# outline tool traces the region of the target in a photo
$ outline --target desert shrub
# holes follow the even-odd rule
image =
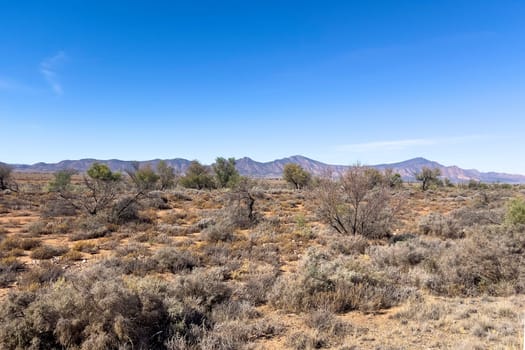
[[[311,328],[316,330],[321,333],[327,335],[329,339],[339,339],[344,336],[349,334],[352,330],[352,326],[345,322],[338,320],[336,316],[331,312],[327,310],[319,309],[320,310],[315,310],[307,315],[305,324]]]
[[[458,295],[465,296],[476,296],[485,294],[492,295],[503,295],[523,291],[524,284],[521,274],[522,257],[516,254],[511,254],[502,242],[506,237],[493,238],[481,235],[470,237],[450,246],[435,258],[435,262],[431,277],[425,281],[426,287],[432,292],[439,295],[454,296]]]
[[[347,255],[358,254],[364,254],[369,246],[369,241],[365,238],[361,236],[340,236],[338,237],[331,237],[330,244],[330,248],[334,251],[338,253]]]
[[[261,196],[255,189],[255,182],[246,178],[241,178],[231,190],[226,193],[225,204],[222,210],[218,215],[223,221],[227,221],[233,228],[237,228],[246,229],[254,226],[260,219],[258,214],[255,209],[256,199]]]
[[[167,191],[168,197],[169,199],[175,201],[192,201],[193,199],[190,192],[188,190],[184,191],[177,190]]]
[[[139,213],[139,205],[135,196],[124,196],[117,199],[114,204],[111,208],[108,214],[107,220],[111,223],[120,224],[136,221],[140,220]]]
[[[510,201],[507,206],[507,211],[505,217],[505,221],[510,224],[513,225],[521,224],[525,224],[525,200],[521,198],[515,198]]]
[[[249,322],[242,320],[231,321],[215,324],[212,329],[204,333],[202,341],[199,345],[199,349],[207,350],[226,349],[239,349],[246,348],[249,342],[262,338],[269,338],[282,333],[283,327],[278,323],[267,320],[257,320]]]
[[[387,270],[390,268],[398,269],[403,272],[403,279],[399,282],[404,283],[413,284],[419,286],[417,280],[421,277],[417,276],[417,272],[423,273],[424,270],[428,273],[434,273],[436,268],[436,260],[442,254],[444,250],[449,249],[453,245],[448,241],[443,241],[439,239],[419,238],[414,238],[406,241],[400,241],[388,246],[372,246],[369,250],[369,254],[375,266],[382,270]],[[414,273],[416,277],[412,276],[409,270],[417,267],[421,269]]]
[[[50,259],[54,257],[59,256],[63,254],[68,250],[67,248],[47,245],[43,245],[38,247],[31,252],[30,257],[33,259],[37,259],[41,260]]]
[[[293,312],[307,311],[321,307],[334,312],[342,312],[354,310],[372,311],[391,307],[403,300],[410,291],[396,284],[395,280],[369,265],[365,265],[354,259],[341,256],[333,257],[324,252],[317,251],[312,247],[300,263],[299,272],[288,276],[282,276],[277,280],[270,297],[270,303],[278,308]]]
[[[286,345],[295,350],[310,350],[323,348],[328,346],[327,340],[317,331],[312,331],[308,332],[294,332],[287,338]]]
[[[501,209],[476,208],[468,207],[461,207],[461,208],[454,210],[450,213],[450,218],[455,221],[457,227],[464,229],[470,227],[478,225],[483,225],[498,224],[502,223],[504,214]]]
[[[19,292],[11,295],[0,310],[0,343],[3,348],[45,349],[58,348],[68,348],[89,349],[162,348],[164,341],[172,332],[168,309],[160,294],[141,287],[133,288],[121,279],[105,270],[92,270],[80,275],[70,276],[57,282],[48,288],[44,288],[36,293]]]
[[[178,275],[173,285],[174,289],[174,297],[182,301],[189,301],[203,311],[210,310],[217,305],[225,301],[229,300],[232,294],[232,290],[225,282],[225,270],[221,268],[210,268],[206,269],[200,268],[196,268],[191,274],[185,275]]]
[[[311,175],[306,171],[298,164],[293,163],[289,163],[284,166],[283,171],[283,179],[290,184],[296,189],[300,189],[308,185],[311,180]]]
[[[91,254],[96,254],[99,250],[99,248],[95,243],[86,241],[80,241],[76,243],[72,246],[72,250],[80,252],[83,252]]]
[[[64,273],[64,269],[60,266],[52,263],[48,261],[44,261],[38,265],[33,267],[22,274],[18,279],[18,284],[22,287],[31,287],[35,285],[40,285],[46,283],[54,282],[58,280]]]
[[[235,293],[237,295],[243,300],[248,301],[255,305],[260,305],[265,304],[268,300],[268,294],[271,291],[279,273],[278,267],[270,264],[250,263],[245,263],[232,273],[232,278],[242,282],[242,283],[237,289]]]
[[[63,255],[62,255],[61,259],[66,262],[79,261],[83,259],[83,254],[80,252],[75,250],[71,250],[69,251]]]
[[[76,216],[77,212],[76,208],[69,202],[65,200],[61,199],[53,199],[55,200],[50,200],[45,203],[43,208],[41,214],[44,218],[56,217],[69,216]]]
[[[176,273],[180,271],[186,270],[190,270],[199,265],[199,259],[194,255],[188,251],[184,250],[179,250],[175,248],[171,247],[167,247],[157,250],[152,257],[153,261],[156,263],[158,271]]]
[[[0,249],[5,250],[21,249],[22,250],[30,250],[37,247],[41,245],[41,240],[34,238],[22,238],[11,236],[4,239],[0,244]]]
[[[392,203],[391,189],[385,181],[379,181],[376,177],[376,172],[366,167],[356,165],[348,169],[337,181],[330,178],[319,179],[316,187],[312,194],[317,205],[316,211],[319,219],[325,222],[338,232],[343,234],[354,235],[358,234],[370,238],[376,239],[389,237],[396,207]]]
[[[167,196],[164,192],[160,191],[152,191],[148,193],[147,193],[145,197],[142,201],[143,202],[143,206],[147,208],[151,208],[159,210],[163,210],[170,209]]]
[[[91,216],[80,219],[77,223],[77,227],[75,231],[69,238],[73,241],[92,239],[104,237],[111,232],[107,224],[105,224],[100,218]]]
[[[230,242],[235,240],[234,227],[229,221],[225,220],[221,220],[212,225],[208,226],[202,231],[202,235],[203,239],[209,242]]]
[[[28,225],[27,230],[30,233],[36,235],[45,235],[53,233],[51,227],[51,225],[46,221],[39,220]]]
[[[25,265],[21,262],[15,257],[5,257],[0,259],[0,287],[4,288],[16,280],[17,273],[21,272],[25,270]]]
[[[458,227],[457,222],[453,218],[437,213],[431,213],[426,216],[422,217],[419,222],[419,230],[421,234],[428,235],[430,234],[445,238],[459,238],[464,237],[464,231]]]
[[[525,281],[522,255],[525,251],[525,238],[517,231],[509,231],[500,226],[487,226],[463,239],[447,240],[420,238],[398,243],[393,245],[370,248],[369,254],[376,268],[386,270],[394,268],[401,272],[399,282],[426,289],[435,295],[452,296],[506,295],[525,292]]]
[[[187,188],[199,189],[211,189],[215,187],[215,183],[214,178],[209,168],[203,165],[199,162],[195,160],[196,161],[192,161],[188,167],[184,176],[180,178],[180,185]]]

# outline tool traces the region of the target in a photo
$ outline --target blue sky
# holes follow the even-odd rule
[[[288,1],[284,0],[236,1],[0,1],[0,161],[15,163],[53,162],[65,159],[91,158],[139,160],[182,157],[210,163],[217,156],[247,156],[263,161],[299,154],[330,163],[351,164],[357,161],[367,164],[394,162],[422,156],[448,165],[525,174],[525,24],[525,2],[520,0],[350,1]]]

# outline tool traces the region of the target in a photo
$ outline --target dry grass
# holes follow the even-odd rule
[[[23,191],[0,197],[0,348],[51,348],[268,349],[408,349],[431,348],[456,349],[519,349],[521,342],[521,311],[525,306],[525,231],[521,225],[508,226],[504,221],[507,200],[523,195],[523,188],[494,186],[440,188],[423,193],[411,185],[396,190],[405,199],[392,224],[393,237],[372,239],[336,233],[316,218],[316,204],[307,191],[291,191],[280,181],[261,181],[252,188],[256,221],[246,223],[244,209],[233,206],[228,190],[203,191],[180,189],[151,193],[137,208],[138,220],[112,223],[101,217],[74,215],[44,190],[50,176],[22,174],[18,180]]]

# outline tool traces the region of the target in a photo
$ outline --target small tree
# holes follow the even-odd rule
[[[234,187],[225,195],[227,196],[225,216],[229,219],[230,223],[235,227],[246,228],[250,227],[256,223],[258,219],[254,207],[255,207],[256,195],[254,192],[255,182],[247,177],[240,177]]]
[[[388,235],[393,215],[389,204],[391,195],[386,181],[376,182],[375,173],[369,171],[367,167],[356,165],[347,170],[340,179],[336,180],[329,178],[320,179],[319,184],[314,192],[315,198],[319,201],[318,212],[319,217],[340,233],[354,235],[359,234],[367,237],[378,238]]]
[[[209,168],[204,166],[199,161],[195,160],[190,163],[190,164],[184,176],[180,179],[180,184],[185,187],[189,188],[202,189],[210,189],[214,187],[214,179],[210,172]]]
[[[159,176],[159,186],[161,190],[165,190],[174,186],[175,184],[175,175],[173,167],[168,166],[166,162],[162,160],[158,162],[157,167],[157,173]]]
[[[121,179],[121,174],[117,172],[112,172],[107,165],[94,162],[87,172],[88,177],[84,176],[84,183],[87,189],[87,193],[84,197],[82,205],[87,212],[91,215],[95,215],[104,209],[107,209],[117,197],[119,190],[118,186],[119,186]]]
[[[12,171],[12,167],[9,165],[4,163],[0,163],[0,190],[5,190],[9,188],[10,188],[11,177]]]
[[[60,170],[54,173],[54,179],[49,183],[48,188],[50,192],[56,192],[62,195],[67,193],[71,191],[71,182],[72,176],[78,172],[72,169],[63,169],[65,170]]]
[[[239,173],[235,166],[236,163],[235,158],[230,158],[226,159],[222,157],[218,157],[212,167],[215,173],[215,178],[217,187],[222,188],[227,187],[231,188],[239,181],[240,177]]]
[[[283,173],[283,179],[289,183],[294,186],[295,189],[300,189],[306,186],[310,183],[311,179],[311,175],[299,165],[294,163],[289,163],[284,166]]]
[[[398,173],[393,173],[395,172],[391,169],[389,168],[385,170],[384,175],[385,181],[387,181],[390,188],[398,188],[402,186],[403,182],[402,176]]]
[[[416,173],[415,176],[416,180],[421,182],[421,187],[423,191],[427,190],[431,184],[439,184],[440,182],[439,178],[438,178],[441,174],[441,172],[439,168],[433,168],[423,167],[420,172]]]
[[[137,191],[138,195],[140,195],[148,191],[155,189],[156,185],[160,178],[160,176],[155,173],[151,167],[152,166],[147,165],[141,168],[138,163],[133,163],[133,170],[127,171]]]

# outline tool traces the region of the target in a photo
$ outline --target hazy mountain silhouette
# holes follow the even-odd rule
[[[443,177],[447,178],[454,182],[463,182],[471,180],[486,182],[517,183],[525,183],[525,175],[500,173],[496,172],[480,172],[474,169],[463,169],[456,166],[445,166],[437,162],[428,160],[420,157],[397,163],[373,165],[370,166],[380,170],[389,168],[400,174],[406,180],[414,180],[414,175],[424,167],[439,168]],[[241,174],[246,176],[266,178],[281,177],[284,166],[289,163],[296,163],[300,165],[306,170],[314,175],[335,174],[341,174],[350,166],[328,164],[298,155],[267,162],[258,162],[247,157],[237,159],[236,167]],[[31,165],[16,164],[12,166],[16,171],[27,172],[53,172],[64,169],[74,169],[80,172],[84,172],[95,162],[106,164],[114,171],[123,171],[132,168],[134,161],[126,161],[115,159],[108,160],[82,159],[80,160],[65,160],[58,163],[38,163]],[[185,171],[191,161],[186,159],[177,158],[175,159],[165,159],[166,163],[180,173]],[[147,165],[156,166],[160,159],[137,162],[142,166]]]

